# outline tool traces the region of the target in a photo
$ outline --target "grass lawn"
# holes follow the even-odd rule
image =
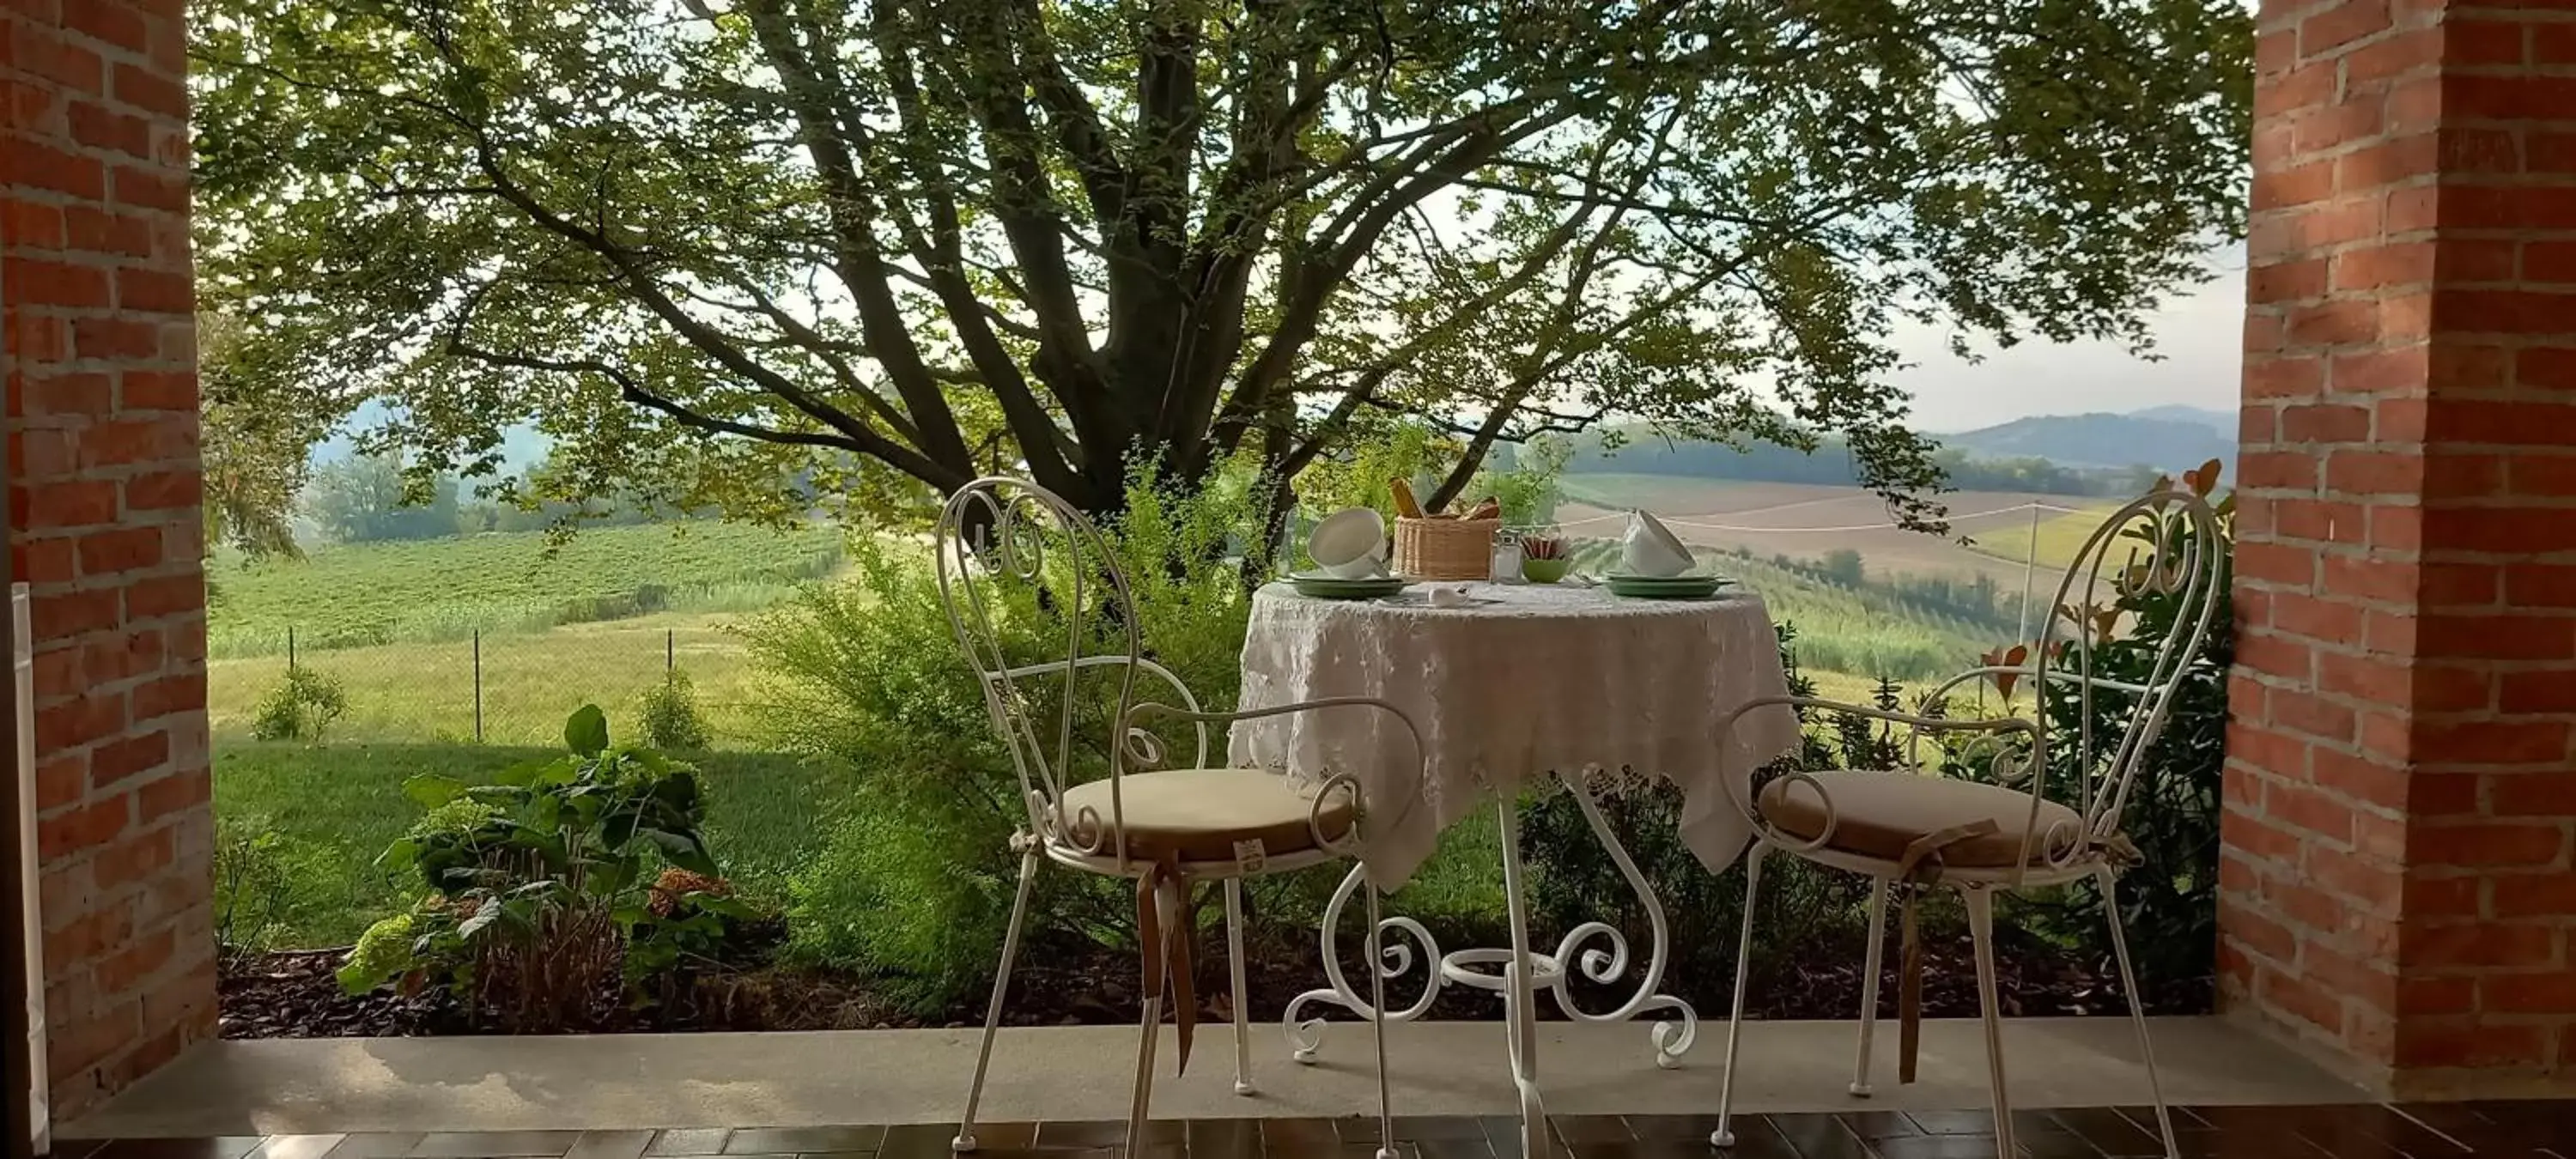
[[[414,882],[393,880],[373,867],[373,858],[421,812],[399,792],[404,779],[427,772],[483,783],[514,763],[554,755],[554,748],[423,744],[218,744],[214,762],[214,807],[227,832],[274,832],[284,839],[296,886],[271,942],[283,946],[345,945],[412,890]],[[780,901],[785,876],[823,834],[830,803],[840,795],[831,772],[779,754],[712,752],[688,758],[699,767],[709,801],[708,839],[718,857],[750,897]]]

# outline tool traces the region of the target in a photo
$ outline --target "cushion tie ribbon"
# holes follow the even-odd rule
[[[1196,1018],[1193,953],[1196,930],[1192,893],[1175,856],[1167,854],[1148,866],[1137,882],[1137,919],[1142,955],[1142,992],[1149,1003],[1163,997],[1168,979],[1178,1040],[1175,1074],[1184,1073],[1191,1052]]]
[[[1994,819],[1980,819],[1970,823],[1941,829],[1910,842],[1898,863],[1898,879],[1907,886],[1901,908],[1901,972],[1899,1002],[1900,1034],[1900,1084],[1912,1084],[1916,1078],[1919,1049],[1923,965],[1915,905],[1922,887],[1937,883],[1943,872],[1942,852],[1953,845],[2000,832],[2000,825]],[[1877,938],[1881,933],[1873,928],[1870,935]]]

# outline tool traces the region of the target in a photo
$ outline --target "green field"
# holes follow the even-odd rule
[[[480,784],[511,765],[557,752],[557,748],[453,745],[349,744],[318,746],[236,743],[219,745],[214,762],[214,807],[226,833],[278,833],[294,884],[279,927],[264,940],[279,946],[344,945],[415,890],[416,882],[394,880],[373,867],[373,858],[421,812],[399,790],[404,779],[433,772]],[[709,803],[708,840],[735,882],[756,899],[773,902],[782,898],[786,874],[798,864],[843,790],[832,771],[773,754],[709,753],[690,758],[700,769]]]
[[[558,738],[564,718],[585,703],[597,703],[618,723],[630,722],[644,693],[663,679],[666,655],[691,682],[719,747],[735,749],[755,740],[749,660],[731,626],[741,614],[662,614],[538,631],[485,635],[480,642],[484,741],[495,744],[547,744]],[[298,662],[341,683],[349,708],[322,739],[421,742],[470,741],[476,737],[475,644],[463,638],[301,652]],[[259,700],[284,678],[287,662],[283,654],[214,659],[208,665],[209,719],[217,741],[248,739]]]
[[[749,610],[774,602],[796,583],[827,575],[840,563],[844,543],[838,527],[812,527],[790,532],[709,521],[587,529],[556,545],[542,532],[496,533],[418,541],[356,544],[321,548],[300,559],[218,561],[209,572],[216,596],[210,612],[209,652],[214,658],[284,654],[291,628],[299,649],[333,649],[405,642],[463,640],[475,632],[530,632],[560,624],[617,619],[655,611]]]
[[[2107,504],[2042,518],[2036,527],[2037,556],[2041,585],[2051,587],[2114,508]],[[1980,530],[1969,544],[1970,549],[2017,565],[2032,558],[2033,528],[2028,522],[2017,522]]]

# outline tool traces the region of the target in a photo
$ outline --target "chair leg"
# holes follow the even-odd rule
[[[1242,903],[1242,881],[1238,878],[1227,878],[1224,883],[1232,1005],[1236,1053],[1236,1074],[1233,1090],[1239,1095],[1249,1095],[1255,1092],[1250,1073],[1251,1068],[1245,946],[1245,922]]]
[[[1125,1159],[1139,1159],[1143,1152],[1160,1026],[1164,1009],[1164,996],[1157,994],[1143,999],[1136,1073],[1124,1152]],[[1161,935],[1164,944],[1153,949],[1161,962],[1169,963],[1169,940],[1176,932],[1166,928]]]
[[[1875,878],[1868,917],[1867,938],[1855,1073],[1849,1092],[1853,1096],[1867,1098],[1873,1094],[1871,1083],[1872,1044],[1882,970],[1884,917],[1891,889],[1890,879]]]
[[[1736,967],[1732,1014],[1730,1019],[1725,1063],[1721,1081],[1718,1128],[1710,1136],[1711,1146],[1731,1148],[1737,1140],[1731,1126],[1732,1096],[1749,989],[1749,963],[1761,869],[1768,850],[1768,844],[1757,839],[1746,855],[1747,884],[1744,905],[1744,918]]]
[[[2178,1145],[2154,1057],[2141,995],[2136,984],[2116,896],[2116,873],[2106,865],[2098,871],[2100,893],[2114,948],[2123,991],[2128,1000],[2142,1061],[2146,1069],[2152,1098],[2167,1159],[2179,1159]]]
[[[1375,1046],[1380,1125],[1380,1144],[1374,1159],[1397,1159],[1392,1123],[1386,1047],[1387,1006],[1385,998],[1385,975],[1382,945],[1380,892],[1374,884],[1367,884],[1367,911],[1366,963],[1371,983],[1371,1007],[1377,1014],[1370,1019]]]
[[[2000,1035],[2000,1016],[1993,937],[1993,892],[1983,887],[1962,887],[1973,941],[1982,1020],[1990,1069],[1991,1097],[1999,1157],[2016,1155],[2006,1082],[2005,1066]]]
[[[1024,852],[1016,894],[989,1003],[973,1078],[958,1133],[952,1141],[952,1150],[961,1153],[974,1151],[978,1145],[974,1135],[976,1117],[1012,970],[1039,859],[1039,852],[1033,848]]]

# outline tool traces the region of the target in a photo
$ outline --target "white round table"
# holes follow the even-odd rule
[[[1327,909],[1322,941],[1331,986],[1299,996],[1284,1019],[1300,1059],[1312,1059],[1323,1023],[1299,1020],[1305,1007],[1323,1001],[1376,1017],[1342,976],[1334,944],[1340,909],[1364,879],[1394,890],[1429,857],[1442,830],[1483,807],[1498,808],[1511,947],[1441,953],[1427,931],[1408,918],[1391,918],[1386,926],[1417,943],[1431,974],[1414,1006],[1384,1013],[1394,1023],[1420,1016],[1447,983],[1503,994],[1512,1064],[1523,1102],[1525,1155],[1548,1154],[1544,1109],[1536,1087],[1535,992],[1549,989],[1569,1018],[1616,1022],[1653,1009],[1676,1012],[1652,1034],[1659,1064],[1670,1065],[1695,1035],[1695,1014],[1680,999],[1656,993],[1669,955],[1663,909],[1593,802],[1596,791],[1648,777],[1669,779],[1684,791],[1681,838],[1713,872],[1733,862],[1750,841],[1750,826],[1733,800],[1749,800],[1753,772],[1799,744],[1795,712],[1784,706],[1757,710],[1722,739],[1717,723],[1749,699],[1786,695],[1774,628],[1760,597],[1736,588],[1705,600],[1630,600],[1580,585],[1417,584],[1398,597],[1359,601],[1311,600],[1278,583],[1256,593],[1242,664],[1241,709],[1351,695],[1390,701],[1420,729],[1423,751],[1417,767],[1411,733],[1383,713],[1313,713],[1240,721],[1229,735],[1232,764],[1276,768],[1313,782],[1346,772],[1361,781],[1368,803],[1360,862]],[[1631,959],[1623,935],[1606,923],[1588,922],[1568,933],[1553,954],[1531,952],[1513,799],[1526,784],[1552,774],[1565,784],[1648,912],[1655,939],[1637,990],[1615,1011],[1579,1011],[1565,985],[1569,966],[1602,983],[1617,980]],[[1464,588],[1465,606],[1434,606],[1430,587]],[[1412,956],[1391,941],[1390,963],[1403,970]]]

